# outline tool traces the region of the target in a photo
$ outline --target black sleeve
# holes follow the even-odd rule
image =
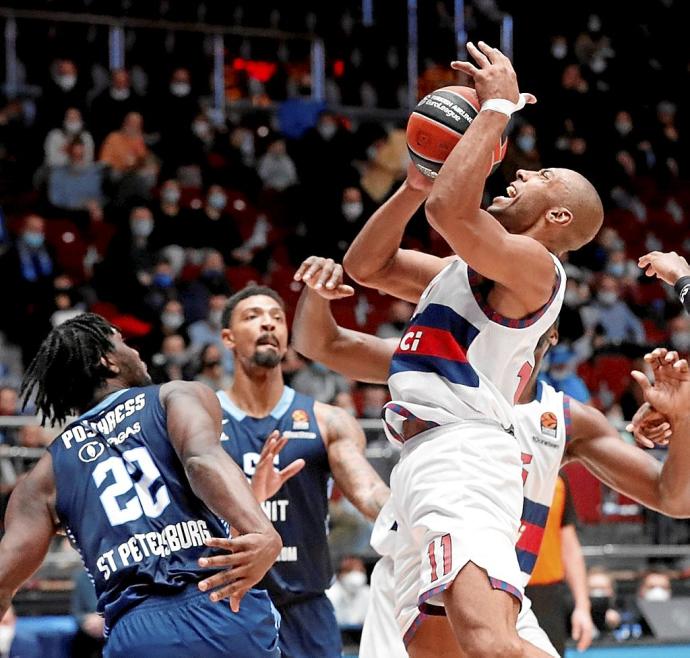
[[[680,301],[683,305],[687,313],[690,313],[690,276],[681,277],[675,284],[674,288],[679,297]]]
[[[563,474],[559,474],[564,484],[564,490],[565,496],[563,514],[561,522],[561,527],[577,524],[577,516],[573,502],[567,477]]]

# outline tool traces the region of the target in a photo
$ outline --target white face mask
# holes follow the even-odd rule
[[[645,592],[642,598],[646,601],[668,601],[671,597],[671,592],[667,589],[658,585],[657,587],[653,587]]]
[[[354,221],[356,219],[362,214],[363,208],[363,204],[360,202],[346,202],[342,204],[342,213],[345,218],[350,221]]]
[[[564,59],[567,54],[567,44],[560,42],[553,44],[551,50],[552,55],[554,58],[559,60]]]
[[[14,626],[2,625],[0,628],[0,654],[3,655],[9,654],[15,635],[16,630]]]
[[[616,293],[611,291],[603,291],[598,293],[597,298],[601,303],[607,306],[611,306],[616,302],[618,298]]]
[[[64,126],[65,130],[70,134],[77,134],[81,132],[83,127],[83,122],[79,120],[73,121],[65,121]]]
[[[360,571],[352,571],[341,576],[340,580],[343,586],[348,592],[353,593],[362,588],[366,583],[366,574]]]
[[[130,90],[127,88],[122,89],[116,88],[111,88],[110,93],[111,96],[114,100],[121,101],[128,99],[130,95]]]
[[[74,75],[69,74],[65,75],[61,75],[56,78],[56,82],[60,88],[64,91],[70,91],[76,84],[78,78]]]
[[[191,91],[191,87],[189,83],[185,82],[175,82],[170,85],[170,91],[174,96],[179,97],[184,97],[188,95]]]

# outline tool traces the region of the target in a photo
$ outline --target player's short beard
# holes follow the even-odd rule
[[[257,349],[252,356],[252,361],[255,365],[269,369],[274,368],[280,364],[282,359],[281,355],[277,351],[271,350],[261,351]]]

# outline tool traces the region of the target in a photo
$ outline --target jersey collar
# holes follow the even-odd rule
[[[96,414],[103,410],[118,398],[130,390],[130,388],[127,388],[115,391],[107,396],[96,405],[77,418],[76,420],[81,420]]]
[[[295,396],[295,392],[292,388],[285,386],[282,394],[276,406],[270,411],[269,416],[277,420],[281,418],[287,411],[291,405]],[[225,391],[218,391],[217,396],[224,411],[231,415],[235,420],[240,421],[244,420],[248,416],[245,412],[234,404]]]

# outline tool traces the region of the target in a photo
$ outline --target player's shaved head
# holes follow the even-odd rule
[[[561,237],[563,245],[561,251],[570,251],[578,249],[592,240],[601,228],[604,216],[604,209],[600,196],[590,181],[579,173],[569,169],[555,169],[563,183],[563,196],[560,203],[572,212],[572,221]]]

